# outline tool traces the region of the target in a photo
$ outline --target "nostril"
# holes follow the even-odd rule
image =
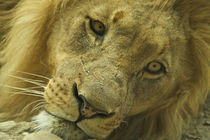
[[[74,83],[72,89],[73,94],[76,96],[78,96],[78,92],[77,85],[78,84]]]
[[[75,83],[74,82],[72,89],[72,91],[74,95],[77,100],[79,107],[80,114],[80,118],[77,120],[79,121],[83,119],[90,118],[97,116],[102,117],[108,117],[114,114],[115,113],[109,113],[105,111],[100,110],[96,108],[93,107],[95,106],[90,105],[86,99],[83,95],[79,95],[78,90],[77,84]]]
[[[96,116],[104,117],[108,117],[109,115],[113,115],[108,113],[108,112],[97,109],[90,105],[87,101],[84,96],[80,95],[79,96],[79,97],[82,101],[82,106],[80,108],[80,112],[82,117],[85,118],[90,118]]]
[[[89,118],[97,114],[96,108],[95,110],[92,106],[91,108],[90,104],[86,101],[87,100],[83,97],[85,96],[80,95],[80,99],[81,98],[83,102],[81,107],[80,108],[80,112],[83,117],[88,118]]]
[[[73,94],[75,97],[79,105],[79,109],[80,111],[80,106],[82,106],[83,102],[83,100],[79,97],[77,85],[78,84],[74,83],[72,89]]]

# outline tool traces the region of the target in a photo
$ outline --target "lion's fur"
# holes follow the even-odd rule
[[[188,74],[193,77],[189,77],[188,82],[180,86],[176,94],[160,107],[129,118],[127,127],[115,131],[110,139],[121,139],[119,138],[134,136],[139,137],[139,132],[145,139],[152,135],[156,138],[163,138],[177,135],[181,132],[184,122],[187,121],[192,114],[197,114],[200,104],[204,103],[205,100],[210,87],[210,23],[210,0],[156,0],[153,4],[155,8],[159,8],[163,10],[171,10],[172,8],[178,11],[179,15],[182,19],[185,28],[185,32],[191,52],[188,52],[191,57],[189,61],[192,71]],[[72,0],[19,0],[12,0],[9,2],[4,2],[4,0],[0,0],[0,39],[1,43],[0,50],[0,65],[1,63],[0,79],[1,85],[5,84],[20,87],[19,83],[13,82],[13,79],[8,77],[8,75],[16,75],[18,71],[24,71],[32,73],[36,73],[50,76],[49,70],[46,67],[45,62],[47,51],[45,47],[54,19],[58,13],[65,9],[66,5],[73,5],[74,1]],[[30,119],[33,115],[29,112],[36,104],[32,105],[25,110],[25,112],[21,112],[24,107],[28,104],[41,98],[38,97],[34,97],[23,95],[10,96],[5,88],[1,87],[0,104],[0,119],[5,120],[18,119],[16,120]],[[34,76],[25,78],[36,78]]]
[[[32,72],[33,70],[38,71],[46,73],[44,66],[39,64],[45,62],[40,62],[44,54],[45,50],[45,45],[44,41],[46,41],[49,32],[47,28],[50,24],[51,18],[55,13],[57,8],[60,9],[65,5],[66,1],[55,1],[53,4],[49,1],[42,2],[38,1],[27,1],[13,0],[9,2],[4,2],[0,3],[0,8],[1,6],[0,13],[6,13],[0,16],[2,27],[0,31],[3,35],[0,38],[2,40],[1,45],[1,57],[0,62],[3,66],[1,69],[1,83],[4,84],[7,80],[6,84],[13,85],[12,82],[14,81],[8,79],[8,75],[12,75],[14,72],[21,71],[25,71]],[[2,99],[1,103],[6,107],[7,111],[10,110],[12,114],[16,114],[17,116],[24,106],[30,102],[37,99],[34,97],[16,96],[10,98],[12,104],[16,102],[21,102],[23,103],[11,108],[14,105],[10,105],[6,100],[6,104]],[[11,28],[11,30],[7,34],[3,34],[6,31]],[[8,9],[7,7],[11,7],[9,6],[16,5],[16,6]],[[35,36],[41,36],[44,38],[38,38]],[[12,116],[10,113],[6,115]],[[47,21],[49,24],[45,25]],[[32,14],[28,15],[28,13],[29,12]],[[25,41],[19,41],[23,39]],[[3,99],[3,94],[1,98]],[[28,58],[27,60],[24,58]]]

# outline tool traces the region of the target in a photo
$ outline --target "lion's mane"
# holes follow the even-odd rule
[[[2,121],[14,119],[19,120],[29,120],[36,112],[31,114],[30,110],[37,104],[35,103],[23,111],[22,110],[26,105],[31,103],[40,99],[39,97],[35,97],[24,95],[11,95],[9,90],[2,85],[8,85],[18,87],[22,87],[21,83],[14,82],[14,80],[8,75],[16,75],[18,71],[43,74],[48,76],[49,74],[45,64],[40,60],[45,60],[45,54],[47,54],[45,47],[50,31],[52,25],[58,13],[64,11],[67,5],[74,5],[74,0],[9,0],[11,1],[0,0],[0,63],[1,67],[0,72],[0,80],[1,86],[0,91],[0,120]],[[129,118],[129,124],[127,129],[116,130],[116,133],[112,136],[118,138],[133,135],[139,135],[139,131],[145,137],[152,135],[158,138],[179,134],[185,121],[189,120],[190,116],[193,114],[197,114],[199,108],[199,104],[204,103],[210,86],[210,71],[209,67],[210,63],[210,0],[187,0],[183,1],[179,0],[156,0],[153,7],[167,10],[172,8],[178,11],[179,15],[182,19],[186,30],[186,34],[191,51],[189,52],[191,59],[187,61],[192,64],[193,77],[189,78],[188,83],[183,84],[184,87],[177,87],[180,89],[178,93],[160,108],[149,112],[144,112],[136,116]],[[118,133],[118,131],[124,131],[127,133]],[[27,75],[31,78],[38,78]]]

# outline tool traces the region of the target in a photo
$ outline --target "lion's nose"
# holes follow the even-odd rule
[[[109,113],[105,111],[103,111],[94,107],[94,105],[89,104],[85,97],[81,94],[79,96],[77,86],[75,83],[73,86],[73,92],[79,103],[80,119],[78,120],[83,119],[89,118],[97,116],[102,117],[107,117],[111,115],[113,115],[113,113]]]

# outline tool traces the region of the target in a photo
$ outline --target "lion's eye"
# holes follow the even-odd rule
[[[163,64],[159,62],[155,61],[154,62],[150,62],[145,68],[145,71],[151,74],[158,74],[165,73],[165,68]]]
[[[97,20],[90,19],[90,27],[93,31],[94,32],[98,35],[103,36],[105,32],[105,25],[101,22]]]

